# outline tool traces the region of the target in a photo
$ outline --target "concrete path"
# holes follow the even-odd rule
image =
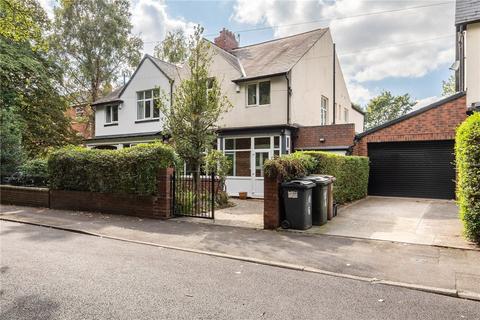
[[[210,219],[206,219],[186,217],[176,218],[176,219],[190,222],[212,224],[228,226],[242,227],[258,229],[263,229],[263,200],[253,199],[241,200],[237,198],[230,198],[229,201],[234,205],[223,209],[219,209],[215,211],[215,220]]]
[[[466,240],[462,235],[463,226],[458,216],[458,209],[454,201],[427,199],[376,197],[370,197],[340,208],[337,217],[330,221],[326,225],[309,229],[307,233],[334,235],[411,243],[418,244],[435,245],[460,248],[474,248],[473,244]]]
[[[10,206],[3,206],[0,218],[15,221],[42,224],[100,235],[163,245],[256,259],[294,265],[300,270],[311,268],[350,275],[453,290],[464,297],[480,298],[480,251],[457,249],[420,245],[322,235],[312,235],[190,223],[172,220],[163,221],[130,217],[35,208]],[[40,236],[40,229],[30,235],[33,239]]]
[[[312,319],[344,319],[367,320],[396,319],[400,320],[413,319],[431,320],[444,319],[480,319],[480,303],[431,293],[322,275],[215,257],[96,237],[42,227],[1,221],[0,269],[1,286],[0,319],[9,320],[31,319],[40,320],[111,319],[119,320],[144,319]]]

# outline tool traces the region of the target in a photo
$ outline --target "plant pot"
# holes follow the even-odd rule
[[[247,192],[239,192],[239,199],[244,200],[248,199],[247,198]]]

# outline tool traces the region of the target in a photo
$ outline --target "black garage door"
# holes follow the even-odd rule
[[[455,192],[454,145],[454,141],[423,141],[419,142],[368,143],[368,153],[370,160],[369,194],[373,195],[451,199],[455,198]]]

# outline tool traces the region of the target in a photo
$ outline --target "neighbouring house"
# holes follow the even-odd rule
[[[91,131],[86,120],[88,109],[86,104],[76,104],[78,105],[73,105],[67,109],[66,114],[71,120],[71,126],[74,131],[84,139],[88,139],[92,137]]]
[[[218,83],[233,105],[222,117],[218,124],[217,148],[231,158],[233,166],[226,183],[228,194],[235,195],[243,191],[254,197],[263,197],[263,162],[277,155],[290,153],[294,150],[325,150],[344,154],[351,150],[355,134],[363,131],[364,114],[362,110],[352,106],[329,29],[323,28],[287,37],[241,47],[232,32],[223,29],[211,44],[212,58],[209,74]],[[87,146],[97,148],[123,148],[133,144],[168,138],[162,134],[162,118],[155,106],[162,91],[171,97],[177,84],[181,81],[185,69],[146,55],[126,85],[93,103],[96,112],[95,137],[87,141]]]
[[[466,91],[466,104],[470,111],[480,111],[480,0],[456,0],[456,6],[455,23],[457,32],[456,51],[456,62],[454,66],[456,70],[456,91]]]

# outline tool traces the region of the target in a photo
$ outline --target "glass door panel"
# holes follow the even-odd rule
[[[269,159],[269,152],[255,152],[255,177],[263,177],[264,175],[264,162]]]

